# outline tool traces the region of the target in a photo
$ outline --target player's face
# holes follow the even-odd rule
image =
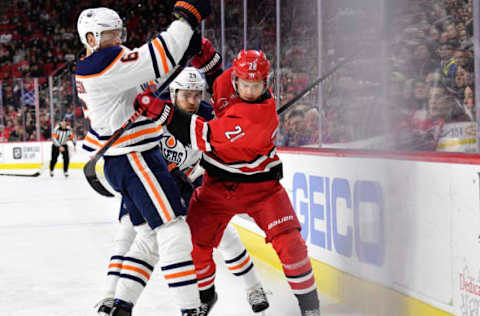
[[[239,97],[244,100],[253,102],[260,98],[260,97],[263,93],[264,92],[265,84],[263,80],[245,80],[238,78],[237,81],[237,89]]]
[[[198,109],[202,96],[202,91],[186,90],[178,90],[176,97],[176,106],[177,106],[183,110],[190,113],[195,113]]]

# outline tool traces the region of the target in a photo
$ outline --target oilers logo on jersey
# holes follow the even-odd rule
[[[166,134],[161,136],[160,143],[160,147],[162,151],[163,156],[168,163],[176,163],[182,170],[182,166],[184,166],[186,161],[188,157],[188,150],[182,143],[177,141],[174,137],[169,134]]]

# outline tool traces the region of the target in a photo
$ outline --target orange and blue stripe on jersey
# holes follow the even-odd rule
[[[169,51],[166,44],[161,35],[148,43],[148,46],[151,57],[154,70],[156,79],[161,76],[155,51],[160,55],[160,59],[162,67],[164,74],[167,74],[172,68],[176,66],[175,60]],[[171,67],[167,63],[170,62]],[[167,60],[168,57],[168,61]]]
[[[133,151],[146,150],[157,146],[163,132],[161,127],[153,121],[149,119],[140,119],[140,120],[134,123],[113,145],[107,152],[107,155],[119,155],[128,153]],[[101,148],[112,135],[99,135],[95,130],[91,129],[84,140],[83,149],[92,152]]]

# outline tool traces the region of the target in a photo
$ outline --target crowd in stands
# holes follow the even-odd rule
[[[325,35],[323,41],[326,47],[325,65],[335,64],[356,50],[360,53],[352,61],[342,68],[323,86],[321,143],[325,146],[342,143],[358,148],[358,144],[374,149],[415,150],[430,151],[439,150],[441,139],[455,134],[456,151],[472,151],[472,145],[476,137],[476,118],[474,98],[475,86],[473,42],[473,6],[471,0],[420,0],[416,1],[390,1],[387,12],[381,12],[380,1],[356,2],[328,2],[323,15]],[[370,147],[368,140],[375,140],[375,147]],[[377,140],[382,135],[382,142]]]
[[[410,7],[394,20],[395,28],[403,31],[393,38],[390,59],[396,89],[391,89],[391,98],[395,100],[394,106],[397,110],[394,117],[396,122],[395,129],[397,147],[406,150],[437,150],[440,137],[448,136],[452,131],[461,127],[467,122],[476,122],[474,99],[475,84],[474,75],[473,20],[473,5],[471,0],[457,0],[431,1],[423,0]],[[467,141],[467,136],[462,130],[457,137],[461,143]],[[470,151],[467,146],[463,146],[465,151]]]
[[[82,2],[40,0],[17,0],[0,3],[0,78],[1,82],[3,111],[0,116],[0,141],[11,141],[46,140],[50,139],[51,125],[57,123],[63,118],[67,118],[78,136],[82,139],[88,130],[88,123],[84,120],[81,108],[76,100],[72,78],[76,61],[85,51],[78,38],[76,27],[76,21],[80,12],[84,9],[90,7],[107,6],[117,11],[121,16],[126,17],[125,24],[130,33],[126,46],[137,47],[144,43],[147,38],[151,38],[158,30],[167,26],[169,17],[167,12],[171,1],[144,1],[124,0],[80,1]],[[38,78],[39,85],[40,127],[40,135],[36,135],[36,117],[33,102],[28,102],[24,96],[31,93],[33,88],[33,78]],[[54,76],[53,85],[49,85],[47,76]],[[53,89],[53,98],[50,100],[49,89]],[[50,102],[53,102],[53,118],[50,109]]]
[[[358,50],[358,56],[327,79],[320,89],[314,90],[280,117],[281,127],[277,139],[278,146],[316,146],[337,143],[350,143],[383,135],[383,149],[422,150],[435,150],[444,125],[453,122],[475,122],[474,88],[472,0],[444,0],[392,1],[388,10],[383,11],[382,0],[362,2],[354,1],[322,2],[322,8],[312,8],[311,1],[281,1],[280,56],[276,55],[276,0],[248,1],[247,28],[247,49],[263,49],[271,61],[272,71],[276,71],[277,59],[280,63],[280,79],[279,104],[285,104],[328,69]],[[96,0],[88,0],[80,2],[61,2],[33,0],[16,0],[0,6],[0,80],[2,80],[4,133],[3,140],[19,140],[50,139],[50,126],[67,116],[80,140],[88,129],[75,95],[72,75],[75,70],[75,61],[84,51],[76,33],[76,20],[80,11],[87,7],[106,6],[116,10],[125,19],[128,35],[126,46],[137,47],[166,27],[171,19],[169,9],[174,1]],[[224,0],[225,11],[225,67],[229,67],[236,54],[243,46],[243,4],[234,0]],[[33,78],[39,78],[40,90],[39,96],[41,136],[36,135],[34,106],[23,103],[22,90],[30,86]],[[221,51],[220,1],[212,1],[213,13],[205,23],[205,35]],[[319,69],[318,37],[322,39],[322,69]],[[54,76],[52,101],[49,94],[48,75]],[[320,17],[323,21],[320,35],[317,22]],[[53,101],[54,117],[49,112]],[[272,87],[277,88],[277,82],[272,82]]]

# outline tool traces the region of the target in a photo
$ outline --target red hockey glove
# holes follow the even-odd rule
[[[166,99],[156,98],[148,88],[145,91],[137,95],[134,102],[134,106],[137,111],[140,107],[145,110],[143,115],[158,121],[160,125],[167,125],[172,119],[174,110],[174,106],[170,100]]]
[[[191,61],[191,65],[196,68],[202,73],[207,74],[213,73],[222,67],[222,60],[221,56],[215,49],[210,41],[206,38],[202,38],[202,45],[201,50]]]
[[[183,18],[190,24],[193,29],[197,28],[202,20],[206,18],[211,12],[210,0],[181,0],[183,1],[178,1],[174,4],[173,13],[175,17],[179,19]]]

